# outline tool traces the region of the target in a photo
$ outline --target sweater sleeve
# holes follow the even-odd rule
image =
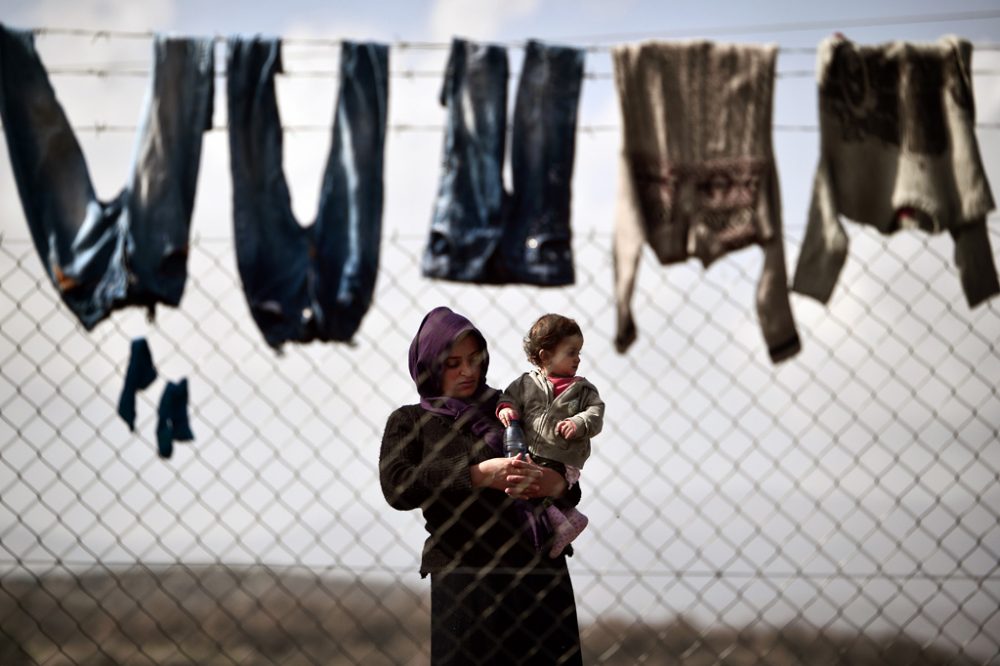
[[[462,436],[453,430],[444,430],[438,441],[425,442],[425,428],[421,427],[421,418],[432,418],[425,411],[414,412],[401,408],[391,414],[386,425],[380,451],[379,468],[381,488],[386,501],[396,510],[418,509],[441,493],[459,491],[471,492],[470,464],[466,446],[450,446],[454,438]]]
[[[774,235],[763,244],[764,261],[756,292],[756,302],[758,319],[772,362],[776,363],[787,359],[800,352],[801,346],[789,300],[788,281],[785,262],[784,245],[780,207],[780,194],[778,190],[778,174],[772,161],[768,183],[768,196],[773,214]]]
[[[519,412],[523,412],[523,389],[521,385],[524,377],[523,375],[510,383],[500,396],[498,400],[498,411],[499,405],[506,404],[512,407]]]
[[[985,219],[979,219],[972,223],[950,231],[955,243],[954,257],[959,273],[963,290],[970,308],[975,307],[1000,292],[1000,286],[994,261]]]
[[[619,155],[618,191],[615,214],[615,224],[613,242],[614,292],[617,321],[614,344],[618,353],[625,353],[638,336],[631,306],[631,302],[635,288],[638,270],[645,238],[645,233],[642,227],[638,202],[628,162],[624,155]]]
[[[846,260],[848,249],[848,238],[840,221],[834,195],[834,182],[823,156],[815,174],[808,219],[792,283],[792,291],[811,297],[823,303],[828,302]]]
[[[599,434],[603,428],[603,422],[605,406],[599,395],[598,391],[593,386],[588,386],[585,395],[584,409],[574,415],[571,419],[581,431],[582,436],[588,437],[593,437]]]

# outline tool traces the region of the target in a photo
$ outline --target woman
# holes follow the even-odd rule
[[[523,460],[502,458],[502,429],[495,415],[498,392],[485,384],[488,356],[485,339],[469,320],[442,306],[427,313],[409,349],[409,369],[421,399],[419,404],[400,407],[389,416],[380,451],[380,481],[387,503],[399,510],[422,509],[429,535],[423,549],[420,574],[431,576],[431,651],[433,664],[581,664],[576,606],[564,555],[548,557],[551,538],[541,502],[529,503],[529,498],[556,497],[574,506],[580,499],[579,484],[570,489],[560,472]]]

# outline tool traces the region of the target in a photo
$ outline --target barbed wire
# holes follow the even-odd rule
[[[848,18],[733,26],[710,26],[680,30],[673,29],[553,38],[566,42],[586,42],[581,48],[588,51],[606,51],[613,48],[596,42],[633,40],[647,38],[674,38],[704,35],[731,35],[855,28],[927,23],[977,21],[1000,18],[1000,11],[994,10],[871,17],[854,19]],[[94,40],[127,39],[153,39],[157,31],[100,30],[77,28],[38,27],[30,29],[38,36],[57,35],[88,37]],[[390,43],[391,47],[400,50],[446,50],[451,47],[449,42],[429,41],[416,41],[397,39]],[[284,44],[335,47],[344,44],[345,38],[283,37]],[[513,48],[525,48],[526,40],[487,42]],[[792,47],[789,52],[815,52],[815,47]],[[987,44],[977,48],[1000,49],[1000,45]],[[214,38],[217,42],[224,42],[228,37],[217,34]]]
[[[118,68],[111,66],[92,67],[88,66],[54,66],[46,70],[49,75],[58,76],[91,76],[99,78],[128,77],[147,77],[152,74],[152,70],[147,68]],[[276,76],[284,78],[304,78],[339,79],[339,73],[333,69],[325,70],[293,70],[279,71]],[[411,79],[420,78],[441,79],[444,72],[431,70],[398,69],[388,72],[391,78]],[[791,78],[813,78],[816,74],[814,70],[789,70],[775,72],[776,79]],[[613,80],[614,72],[587,71],[582,75],[585,80]],[[1000,76],[1000,69],[973,69],[971,73],[975,76]],[[516,79],[521,74],[518,70],[509,72],[508,79]],[[226,73],[223,69],[215,72],[215,78],[225,78]]]
[[[72,129],[78,132],[92,132],[99,135],[103,133],[120,133],[133,132],[138,129],[138,125],[96,122],[91,124],[73,124]],[[387,126],[388,130],[395,133],[422,132],[443,132],[446,126],[439,124],[424,124],[394,123]],[[329,132],[333,127],[329,124],[282,124],[283,130],[288,133],[298,133]],[[613,124],[586,124],[577,126],[577,132],[584,135],[591,134],[602,134],[619,131],[621,126]],[[818,125],[777,123],[772,125],[773,131],[784,132],[800,132],[807,133],[818,132]],[[974,126],[980,130],[1000,130],[1000,122],[978,123]],[[213,132],[223,132],[228,131],[227,125],[214,125],[206,131]],[[507,128],[508,134],[513,128]]]

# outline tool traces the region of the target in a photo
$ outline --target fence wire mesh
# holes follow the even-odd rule
[[[996,300],[970,311],[962,298],[948,238],[909,233],[888,237],[851,226],[850,258],[829,307],[792,296],[804,352],[782,365],[770,365],[754,315],[753,293],[760,266],[759,251],[745,250],[704,270],[693,263],[664,267],[644,256],[635,301],[640,338],[626,356],[614,352],[610,237],[582,234],[573,241],[579,279],[572,288],[487,287],[428,281],[419,275],[422,236],[392,234],[384,239],[375,302],[353,344],[288,345],[280,357],[267,348],[248,314],[229,238],[195,239],[181,308],[159,308],[153,325],[139,309],[125,310],[87,334],[61,305],[29,241],[6,238],[0,245],[0,663],[422,664],[429,659],[428,585],[416,574],[424,531],[418,512],[395,512],[386,505],[378,484],[378,446],[387,414],[417,397],[405,369],[406,347],[426,310],[445,303],[469,316],[487,336],[492,354],[488,383],[502,387],[526,368],[519,340],[538,313],[555,310],[578,319],[587,340],[581,372],[601,389],[607,420],[583,476],[583,510],[591,518],[571,560],[586,664],[681,663],[987,663],[1000,661],[1000,311]],[[156,403],[165,381],[188,377],[194,442],[179,445],[170,460],[156,457]],[[131,337],[147,337],[160,376],[139,398],[135,433],[115,414]],[[991,243],[1000,247],[995,220]]]

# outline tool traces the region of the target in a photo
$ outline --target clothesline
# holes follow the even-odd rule
[[[93,132],[97,134],[106,133],[113,133],[134,132],[139,128],[135,125],[121,125],[96,122],[92,124],[79,124],[71,126],[74,131]],[[446,126],[439,124],[416,124],[399,123],[387,125],[387,130],[394,132],[443,132]],[[303,132],[330,132],[333,127],[329,124],[288,124],[282,125],[283,130],[290,133]],[[579,125],[576,130],[580,134],[599,134],[607,132],[616,132],[620,130],[620,125],[605,124]],[[775,131],[788,132],[818,132],[818,125],[775,124],[771,126]],[[1000,130],[1000,122],[990,122],[986,123],[976,123],[975,128],[981,130]],[[223,132],[228,130],[227,125],[216,125],[206,130],[212,132]]]
[[[99,78],[114,77],[147,77],[152,73],[150,69],[116,69],[108,67],[95,68],[66,66],[46,69],[50,75],[71,76],[95,76]],[[326,70],[296,70],[277,72],[278,77],[297,78],[325,78],[336,79],[340,74],[332,69]],[[390,71],[390,77],[407,79],[418,78],[427,78],[440,79],[443,75],[442,71],[403,69]],[[815,70],[789,70],[776,72],[775,78],[811,78],[815,76]],[[611,80],[615,75],[611,72],[598,72],[590,71],[583,74],[584,79],[597,80]],[[975,76],[993,76],[1000,75],[1000,69],[973,69],[971,73]],[[520,75],[516,69],[509,74],[509,79],[515,79]],[[218,78],[225,78],[225,72],[220,70],[214,75]]]
[[[80,67],[55,67],[47,70],[50,75],[107,77],[120,76],[149,77],[152,72],[147,68],[123,69]],[[36,28],[36,34],[62,34],[127,37],[152,37],[153,32],[129,32],[91,31],[78,29]],[[136,125],[97,122],[72,126],[75,131],[93,132],[97,134],[134,132],[138,129]],[[398,123],[387,126],[390,132],[442,132],[445,126],[438,124],[419,124]],[[332,67],[328,70],[305,70],[278,72],[279,76],[292,77],[329,78],[336,79],[340,74]],[[438,71],[400,69],[389,72],[392,78],[440,78],[443,74]],[[282,125],[285,132],[330,132],[330,124]],[[577,127],[579,134],[595,134],[619,131],[618,125],[584,124]],[[774,131],[787,132],[815,132],[819,129],[817,125],[787,124],[773,124]],[[788,70],[775,73],[776,78],[803,78],[816,76],[814,70]],[[613,72],[584,72],[584,79],[613,79]],[[982,130],[1000,130],[1000,122],[981,122],[976,124],[976,128]],[[994,69],[973,70],[973,75],[1000,76],[1000,70]],[[211,127],[208,131],[219,132],[228,130],[224,124]],[[227,75],[223,69],[215,72],[216,78],[223,78]],[[515,71],[509,75],[515,79],[520,74]],[[999,51],[1000,45],[990,45]],[[398,44],[413,44],[405,41]]]
[[[8,92],[5,116],[14,173],[37,251],[64,300],[88,331],[114,310],[131,304],[179,303],[185,275],[168,266],[180,279],[167,279],[164,262],[144,259],[176,255],[176,238],[189,235],[203,131],[228,132],[237,266],[250,310],[267,344],[279,351],[285,342],[350,341],[371,303],[380,249],[385,169],[383,131],[456,132],[459,140],[446,146],[441,163],[456,167],[443,171],[421,270],[426,278],[466,282],[566,286],[574,283],[570,219],[573,150],[546,151],[542,159],[513,165],[524,183],[546,182],[545,198],[515,181],[509,200],[527,205],[495,206],[478,216],[476,192],[461,184],[488,171],[490,192],[504,191],[504,152],[482,149],[504,145],[503,123],[467,131],[466,89],[459,85],[447,87],[448,122],[387,124],[388,66],[385,49],[347,47],[366,54],[370,64],[351,77],[357,102],[337,107],[344,140],[331,143],[329,162],[348,166],[332,170],[324,186],[315,229],[291,229],[283,236],[270,232],[287,219],[288,188],[282,173],[280,132],[317,131],[328,137],[331,123],[281,125],[271,76],[276,47],[253,44],[267,59],[236,49],[230,61],[231,82],[252,82],[228,89],[229,115],[213,124],[212,40],[207,37],[172,67],[200,67],[193,82],[158,96],[146,110],[151,117],[181,118],[162,158],[135,165],[157,179],[164,173],[180,185],[126,190],[128,206],[98,200],[84,170],[81,146],[58,144],[59,160],[50,159],[45,136],[72,134],[63,112],[36,114],[35,109],[59,109],[33,44],[4,36],[4,48],[23,69],[41,99]],[[758,305],[759,324],[773,364],[796,355],[801,347],[789,301],[776,166],[769,134],[774,130],[816,132],[816,125],[773,124],[771,114],[775,53],[769,49],[764,65],[753,67],[763,49],[752,48],[744,63],[731,63],[731,53],[682,44],[647,44],[642,49],[691,52],[691,59],[615,64],[620,96],[627,100],[620,123],[575,124],[580,82],[565,94],[567,115],[549,135],[564,148],[580,133],[623,132],[629,145],[652,153],[630,152],[623,162],[625,213],[616,219],[616,305],[619,315],[614,345],[623,354],[637,337],[629,302],[643,247],[652,243],[662,263],[699,257],[703,264],[755,242],[763,247],[762,283],[776,285]],[[928,207],[900,212],[911,218],[942,203],[941,221],[951,213],[970,230],[956,242],[955,261],[970,308],[1000,292],[982,219],[993,205],[971,128],[971,97],[963,95],[940,113],[907,125],[910,115],[894,115],[893,98],[862,115],[833,114],[817,172],[823,217],[810,215],[791,288],[825,303],[835,286],[847,252],[834,256],[831,248],[847,248],[849,238],[839,221],[837,205],[862,214],[857,221],[873,225],[882,219],[870,191],[890,202],[897,182],[880,179],[881,156],[896,150],[899,162],[919,159],[930,167],[908,172],[901,187],[931,195]],[[98,207],[103,225],[99,231],[42,216],[34,202],[48,196],[53,184],[86,192],[88,210]],[[125,263],[132,255],[93,253],[89,247],[120,245],[133,221],[155,220],[169,232],[144,238],[138,271]],[[661,145],[646,127],[651,116],[688,101],[684,127]],[[820,49],[836,92],[853,84],[846,49]],[[688,71],[728,71],[737,64],[747,67],[746,87],[709,86]],[[967,43],[951,37],[935,46],[936,64],[959,55],[964,73],[970,69]],[[691,232],[673,224],[675,196],[694,201],[690,216],[707,215]],[[141,141],[163,142],[155,124],[96,124],[95,130],[132,132],[147,126]],[[673,89],[645,85],[644,68],[661,68],[682,84]],[[687,165],[672,154],[702,155],[705,137],[729,150]],[[508,124],[515,147],[532,151],[537,140]],[[549,103],[546,96],[528,86],[527,109]],[[868,85],[876,91],[906,87],[888,76]],[[837,159],[844,143],[863,151],[852,161]],[[948,178],[952,163],[967,165],[965,182]],[[502,114],[504,99],[498,94],[480,110]],[[77,253],[68,259],[49,250],[52,241]],[[899,99],[914,116],[922,115],[912,96]],[[106,274],[117,292],[87,277]],[[21,118],[38,127],[20,139]],[[941,75],[939,95],[949,100],[948,78]],[[535,60],[528,56],[521,76],[533,76]],[[574,77],[583,74],[579,51],[572,60]],[[914,142],[897,140],[903,130],[916,133]],[[539,220],[534,229],[518,225],[521,219]],[[489,230],[491,243],[480,242],[479,229]],[[725,116],[689,111],[721,108]],[[962,133],[959,141],[950,139],[953,125]],[[961,200],[961,212],[947,207]],[[314,261],[325,269],[310,273]],[[999,121],[981,126],[1000,129]]]
[[[681,30],[650,31],[578,36],[563,36],[562,40],[598,42],[664,38],[687,38],[700,37],[707,33],[714,35],[737,35],[824,30],[844,31],[849,28],[865,28],[883,26],[932,23],[955,21],[976,21],[1000,18],[1000,10],[981,10],[975,11],[912,15],[901,15],[852,19],[845,18],[763,24],[747,24],[736,26],[721,26],[694,28]]]
[[[579,47],[589,52],[609,51],[613,47],[598,42],[617,42],[641,39],[666,39],[703,37],[709,35],[738,35],[819,30],[843,31],[849,28],[862,28],[882,26],[948,22],[977,21],[1000,18],[1000,10],[974,11],[931,14],[887,16],[852,19],[843,18],[812,21],[733,26],[711,26],[681,30],[666,30],[569,37],[554,37],[548,40],[561,43],[581,41],[590,42]],[[151,39],[156,35],[155,31],[92,30],[77,28],[38,28],[31,30],[37,35],[60,35],[90,37],[94,40],[118,38],[125,39]],[[447,42],[397,40],[390,42],[391,47],[400,50],[447,50],[451,44]],[[291,37],[282,39],[283,44],[335,47],[345,42],[343,38],[315,38]],[[783,46],[778,52],[815,53],[815,47],[788,48]],[[491,42],[501,46],[523,48],[527,42],[523,41]],[[1000,45],[976,45],[979,49],[1000,50]],[[222,43],[226,36],[216,35],[215,40]]]
[[[91,36],[93,41],[116,38],[133,39],[152,39],[157,33],[152,31],[140,33],[118,33],[102,31],[79,31],[68,29],[33,28],[32,32],[39,36],[52,35]],[[391,49],[403,51],[409,50],[446,51],[451,48],[451,43],[421,42],[397,41],[386,42]],[[337,47],[348,41],[342,38],[321,39],[299,38],[280,38],[282,46],[301,46],[305,45],[331,47]],[[817,47],[779,47],[776,51],[780,54],[808,55],[816,53]],[[975,51],[1000,52],[1000,43],[983,42],[973,44]],[[590,45],[577,47],[589,53],[610,53],[615,46]],[[523,49],[527,42],[499,43],[502,47]],[[216,43],[225,43],[229,37],[218,35],[212,37]],[[295,57],[302,57],[299,53]]]

